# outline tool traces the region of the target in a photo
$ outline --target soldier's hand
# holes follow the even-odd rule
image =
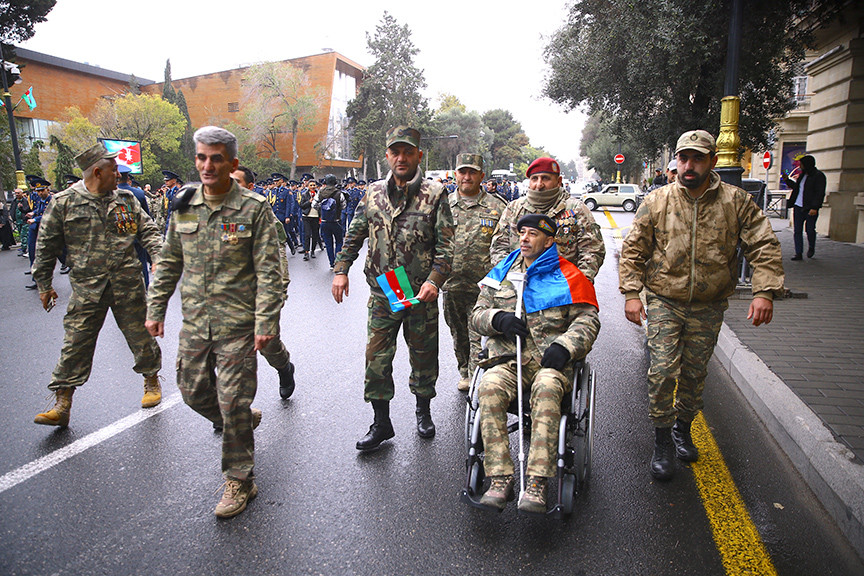
[[[758,326],[762,324],[767,324],[771,322],[773,315],[773,301],[766,298],[758,297],[754,297],[749,308],[747,319],[752,319],[753,326]]]
[[[145,327],[150,335],[154,337],[164,337],[164,322],[158,321],[147,320],[145,323]]]
[[[644,309],[641,299],[636,298],[625,301],[625,315],[628,320],[640,326],[642,325],[642,320],[647,319],[647,315]]]
[[[259,351],[266,347],[268,343],[275,338],[275,335],[254,335],[254,343],[255,351]]]
[[[422,302],[431,302],[436,300],[438,296],[438,288],[433,285],[432,283],[427,281],[422,284],[420,289],[417,295],[418,300]]]
[[[515,341],[517,337],[526,338],[529,334],[527,326],[522,318],[517,318],[514,313],[501,311],[496,313],[492,320],[492,325],[494,329],[504,334],[507,339]]]
[[[39,295],[43,307],[47,312],[52,300],[56,300],[58,297],[58,295],[54,289],[50,289],[50,290]]]
[[[349,296],[349,282],[347,274],[335,274],[333,280],[331,287],[331,292],[336,302],[341,303],[344,297]]]
[[[570,360],[570,353],[564,347],[557,343],[553,342],[545,351],[541,361],[541,366],[545,368],[549,368],[562,371]]]

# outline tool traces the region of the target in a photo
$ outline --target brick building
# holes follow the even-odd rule
[[[35,140],[48,141],[48,125],[62,119],[64,111],[68,106],[78,106],[85,116],[89,116],[102,98],[110,98],[127,92],[132,79],[130,75],[29,50],[18,47],[14,61],[22,65],[23,83],[10,87],[13,106],[31,85],[38,105],[32,112],[23,102],[14,112],[22,151],[29,149]],[[322,95],[322,102],[312,130],[298,134],[298,171],[344,173],[361,168],[361,160],[352,158],[346,111],[348,101],[354,98],[363,74],[363,67],[335,51],[288,60],[287,61],[305,71],[311,88]],[[171,79],[174,90],[183,90],[193,128],[213,123],[222,124],[234,121],[241,108],[241,84],[246,67],[181,79]],[[290,161],[292,153],[291,134],[280,134],[277,139],[278,157]],[[141,78],[135,78],[143,93],[162,94],[163,83]]]

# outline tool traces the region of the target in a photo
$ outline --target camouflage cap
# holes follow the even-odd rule
[[[675,152],[676,156],[681,150],[690,149],[695,150],[707,154],[712,154],[716,152],[716,143],[714,137],[706,131],[702,130],[694,130],[686,132],[680,136],[677,142]]]
[[[419,131],[413,128],[404,125],[391,128],[386,135],[386,145],[388,148],[394,144],[399,142],[406,143],[419,149],[420,140],[421,136]]]
[[[119,153],[119,151],[113,152],[109,152],[105,149],[104,145],[100,142],[76,156],[75,160],[81,170],[85,170],[101,160],[111,158],[115,158]]]
[[[483,158],[481,154],[465,153],[459,153],[456,159],[457,164],[455,169],[458,170],[464,167],[469,167],[483,173]]]

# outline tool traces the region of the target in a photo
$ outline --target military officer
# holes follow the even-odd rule
[[[72,270],[70,277],[72,293],[64,320],[65,335],[60,357],[48,387],[55,392],[54,408],[36,416],[34,423],[65,427],[69,422],[72,399],[75,388],[84,384],[90,375],[97,338],[109,308],[135,357],[134,371],[144,376],[144,395],[141,402],[143,408],[155,407],[161,400],[161,388],[158,376],[161,365],[161,352],[155,340],[144,330],[145,310],[145,289],[133,241],[138,240],[152,258],[157,259],[161,241],[159,231],[131,192],[116,189],[117,176],[116,153],[108,153],[100,142],[80,154],[75,159],[85,178],[55,196],[44,213],[37,242],[33,278],[38,285],[43,308],[50,310],[58,295],[51,285],[55,261],[67,249]]]
[[[163,188],[163,210],[165,222],[165,227],[162,234],[167,233],[168,226],[173,208],[173,201],[176,194],[183,184],[183,180],[175,173],[169,170],[162,170],[164,183]]]
[[[483,172],[483,158],[481,154],[461,153],[457,158],[455,191],[449,194],[449,203],[455,226],[454,254],[451,274],[444,286],[443,308],[445,321],[450,328],[460,376],[458,390],[467,391],[481,350],[480,335],[470,327],[468,321],[480,290],[477,284],[491,268],[489,249],[493,232],[506,205],[501,199],[482,190]]]

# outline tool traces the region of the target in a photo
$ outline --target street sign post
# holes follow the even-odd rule
[[[765,169],[765,183],[766,187],[765,191],[763,195],[763,212],[767,214],[767,210],[769,203],[768,177],[769,171],[773,164],[773,156],[770,151],[766,151],[763,155],[763,159],[762,162]]]
[[[620,165],[621,164],[625,161],[625,159],[624,155],[619,153],[614,158],[615,163]]]
[[[763,156],[763,160],[762,162],[764,167],[766,171],[772,167],[773,163],[773,156],[770,151],[766,151]]]

